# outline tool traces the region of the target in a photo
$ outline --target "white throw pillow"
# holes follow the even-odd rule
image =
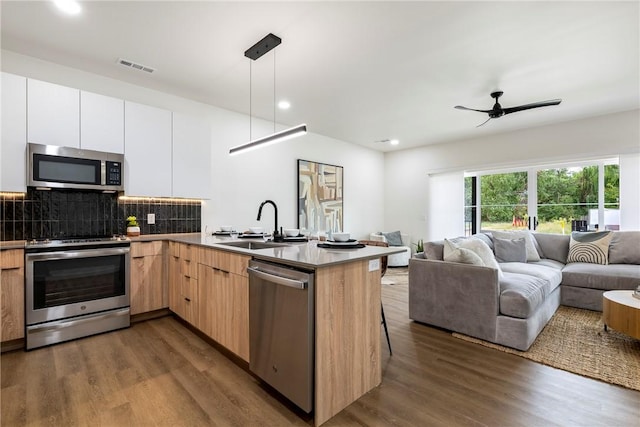
[[[454,242],[444,238],[444,256],[443,258],[445,261],[460,262],[462,261],[453,261],[454,258],[461,259],[463,257],[477,261],[476,259],[466,254],[457,254],[456,251],[463,249],[471,251],[481,260],[482,264],[475,264],[484,266],[498,270],[499,279],[503,277],[503,273],[492,251],[486,243],[478,239],[465,239],[454,243]]]
[[[541,260],[541,259],[537,251],[533,240],[534,238],[529,230],[503,231],[493,231],[492,229],[491,233],[493,237],[503,239],[507,239],[514,240],[520,238],[525,238],[527,257],[527,262],[536,262]]]
[[[468,249],[464,248],[458,248],[448,254],[448,256],[444,258],[444,261],[483,266],[485,265],[481,258],[474,252]]]

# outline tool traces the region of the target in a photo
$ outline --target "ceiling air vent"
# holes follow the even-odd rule
[[[126,59],[119,58],[117,62],[121,65],[141,71],[144,71],[150,73],[152,73],[156,70],[152,68]]]

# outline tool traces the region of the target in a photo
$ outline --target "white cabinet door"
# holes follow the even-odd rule
[[[81,91],[80,96],[80,146],[84,149],[118,153],[124,153],[124,101],[122,100],[89,92]]]
[[[1,120],[0,166],[0,190],[5,191],[26,192],[26,137],[27,127],[26,116],[27,112],[26,99],[27,81],[25,77],[15,75],[3,72],[1,78],[1,111],[2,115]]]
[[[131,102],[125,101],[125,194],[132,196],[145,196],[154,197],[171,196],[172,192],[171,148],[172,140],[172,119],[170,111]]]
[[[80,138],[80,124],[79,119],[80,97],[80,90],[28,78],[27,87],[27,114],[28,120],[27,132],[28,142],[48,145],[65,146],[79,148]]]
[[[173,196],[185,198],[201,198],[206,199],[210,198],[211,176],[211,127],[205,120],[179,113],[173,112]]]

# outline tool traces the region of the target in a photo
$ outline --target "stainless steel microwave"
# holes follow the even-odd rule
[[[106,191],[124,191],[123,177],[124,173],[124,155],[122,154],[47,145],[28,143],[27,154],[27,185],[32,187],[49,188],[63,188],[86,189]]]

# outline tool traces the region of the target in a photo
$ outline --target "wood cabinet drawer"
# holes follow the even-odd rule
[[[195,261],[197,264],[198,254],[198,247],[190,244],[181,244],[180,247],[180,258],[190,261]]]
[[[148,242],[133,242],[131,245],[131,257],[134,258],[155,255],[161,255],[162,253],[163,241],[150,241]]]
[[[23,249],[12,249],[10,250],[6,250],[0,251],[0,269],[9,269],[20,268],[24,267],[24,253]]]
[[[223,271],[245,276],[248,276],[246,271],[249,261],[252,258],[249,256],[241,255],[226,251],[211,249],[201,249],[200,263]]]
[[[180,261],[180,271],[182,275],[190,278],[197,279],[198,277],[198,270],[197,265],[199,264],[195,261],[192,261],[181,258]]]
[[[197,297],[198,293],[198,282],[196,279],[184,276],[182,279],[182,290],[181,295],[191,301],[195,301]]]
[[[169,255],[178,258],[180,257],[180,248],[181,244],[177,242],[168,242],[169,248]]]

